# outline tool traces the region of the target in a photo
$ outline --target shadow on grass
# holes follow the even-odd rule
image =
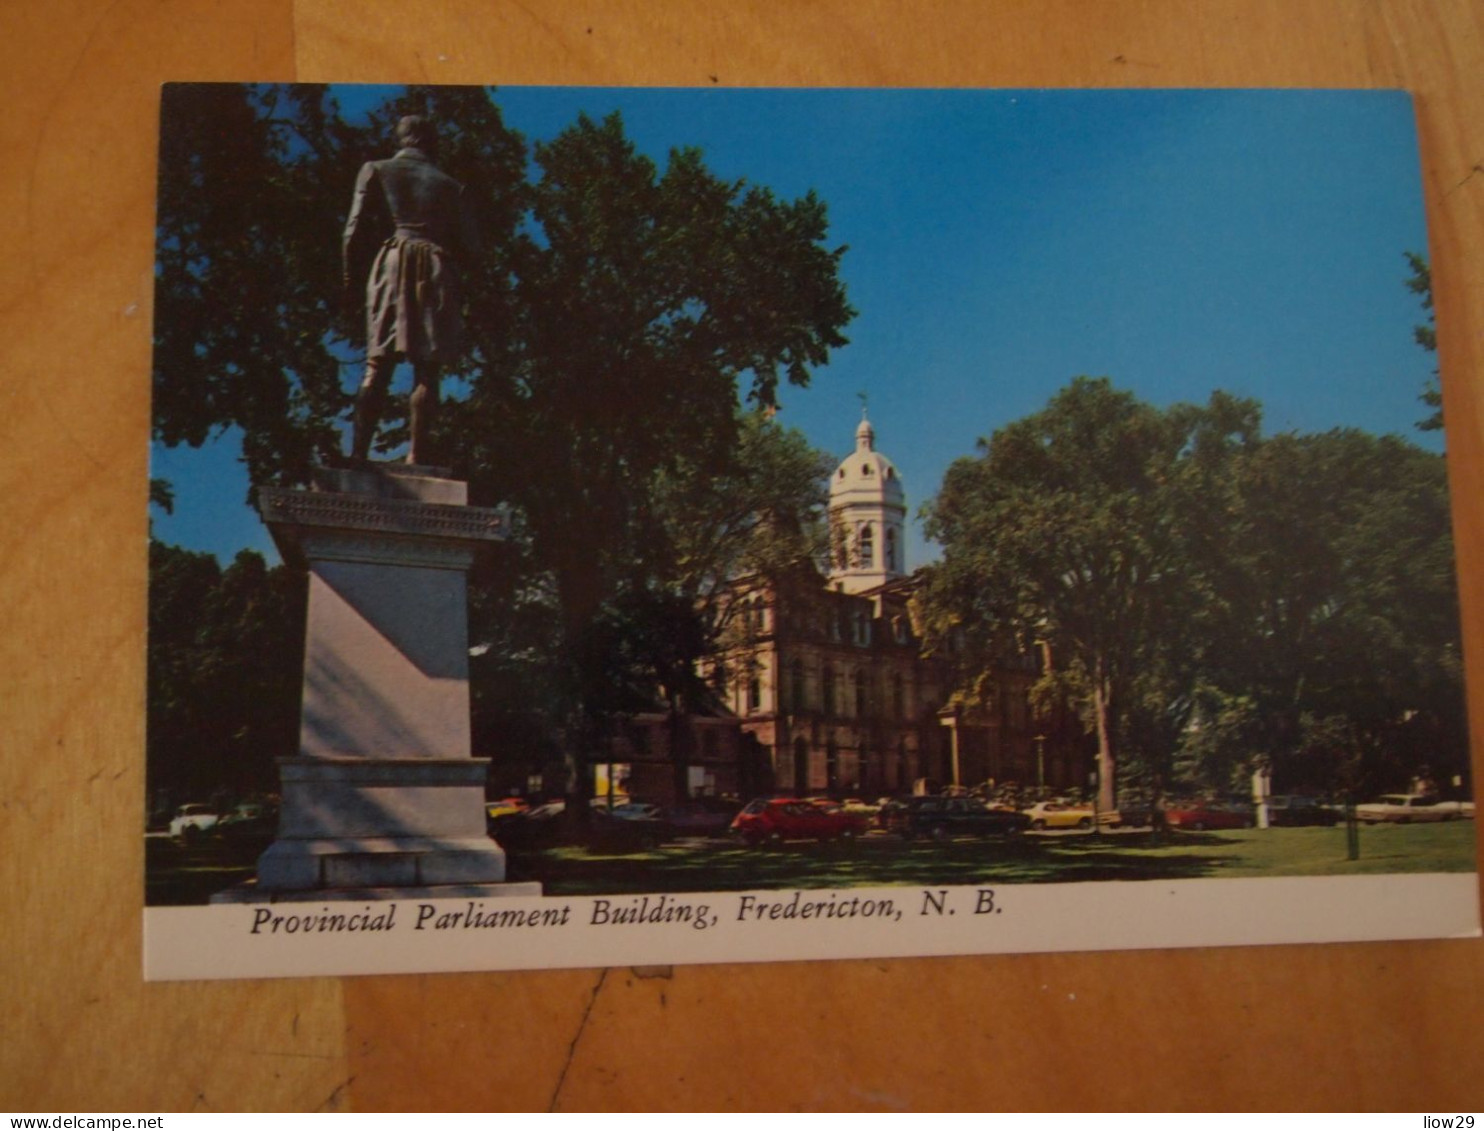
[[[946,843],[904,842],[892,837],[873,837],[851,843],[790,843],[775,849],[753,849],[722,842],[688,842],[620,856],[596,856],[576,847],[509,853],[511,879],[541,881],[546,895],[566,895],[866,886],[947,886],[985,884],[1192,879],[1216,874],[1221,859],[1201,851],[1203,838],[1182,838],[1175,854],[1169,854],[1169,840],[1151,846],[1147,837],[1123,836],[1116,839],[1086,837],[959,840]]]
[[[507,846],[509,880],[540,882],[546,895],[835,888],[858,886],[954,886],[1197,879],[1246,874],[1283,873],[1286,853],[1267,853],[1275,858],[1254,869],[1252,834],[1128,832],[1104,835],[1031,835],[1001,839],[962,839],[941,843],[875,835],[853,842],[791,842],[777,848],[748,848],[727,839],[678,841],[645,850],[603,851],[574,846],[542,847]],[[204,905],[211,895],[253,877],[259,846],[207,840],[196,846],[182,846],[160,837],[146,838],[146,906]],[[1303,872],[1395,870],[1391,854],[1367,844],[1369,859],[1361,865],[1320,862],[1312,847],[1297,862]]]
[[[196,846],[181,846],[161,837],[150,837],[145,840],[145,906],[185,906],[206,904],[212,895],[253,877],[256,871],[257,846],[244,847],[208,841]]]

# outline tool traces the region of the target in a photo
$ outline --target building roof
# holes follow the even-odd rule
[[[852,454],[840,463],[831,479],[830,488],[830,505],[832,509],[853,504],[884,504],[905,510],[905,495],[900,477],[891,461],[874,448],[875,431],[863,412],[862,419],[856,431],[856,447]]]

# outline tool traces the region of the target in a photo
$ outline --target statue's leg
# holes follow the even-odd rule
[[[369,358],[354,410],[354,425],[352,449],[352,460],[363,463],[369,457],[369,450],[382,414],[387,391],[395,368],[396,359],[392,356],[383,355]]]
[[[410,397],[410,443],[407,460],[411,464],[427,464],[435,461],[431,441],[431,428],[439,406],[439,374],[437,365],[431,362],[415,362],[414,367],[414,387]]]

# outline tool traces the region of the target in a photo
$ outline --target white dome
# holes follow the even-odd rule
[[[831,479],[830,498],[832,506],[854,503],[877,502],[905,508],[905,495],[900,478],[892,462],[874,448],[874,429],[864,416],[856,431],[856,450],[840,463]]]

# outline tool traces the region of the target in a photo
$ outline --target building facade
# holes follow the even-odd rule
[[[715,671],[725,673],[718,686],[772,777],[771,788],[780,793],[875,797],[951,785],[971,786],[1012,781],[1025,785],[1070,785],[1081,771],[1079,759],[1038,729],[1029,698],[1040,657],[1012,659],[996,670],[972,710],[955,703],[951,663],[925,655],[910,612],[916,583],[908,569],[905,540],[907,508],[904,485],[892,462],[876,449],[874,428],[862,415],[852,452],[832,474],[829,498],[831,549],[828,575],[810,571],[787,580],[740,579],[733,587],[733,640]]]

